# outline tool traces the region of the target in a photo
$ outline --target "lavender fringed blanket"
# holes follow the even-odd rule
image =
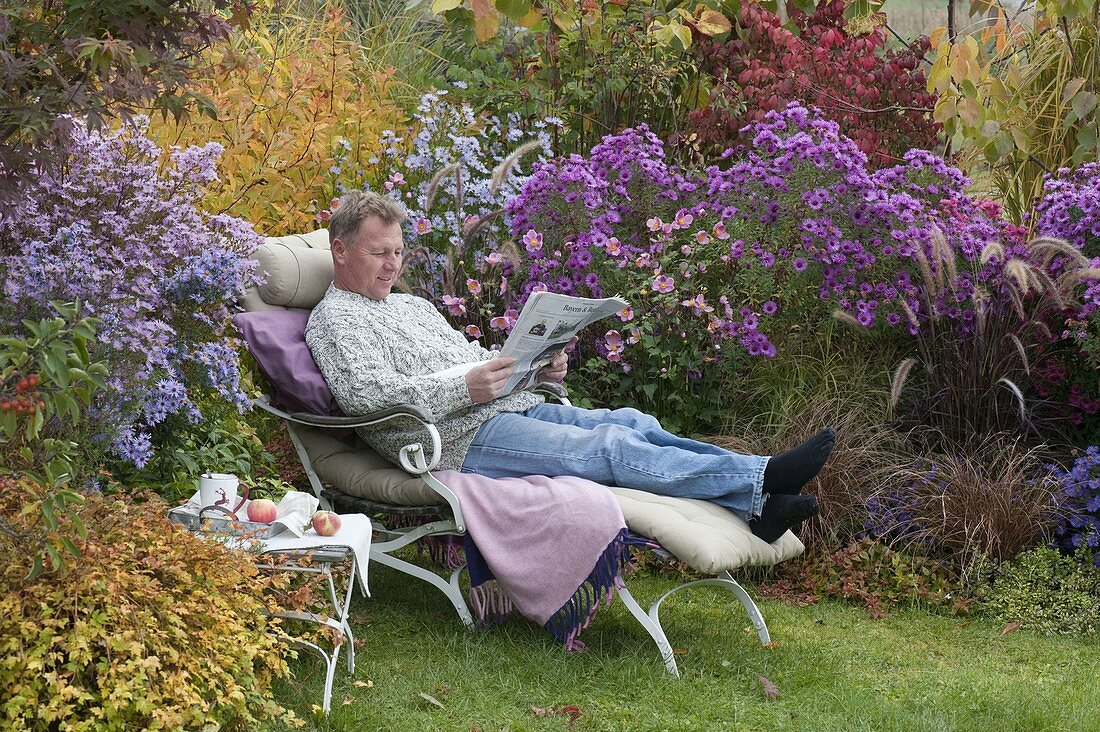
[[[467,560],[471,574],[473,610],[480,619],[507,613],[513,606],[522,614],[540,624],[571,649],[582,646],[576,638],[620,582],[620,571],[627,558],[628,534],[619,503],[607,487],[580,478],[535,476],[495,479],[453,471],[441,471],[434,474],[459,497],[468,533],[476,552],[467,544]]]

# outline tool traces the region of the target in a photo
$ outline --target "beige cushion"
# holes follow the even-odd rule
[[[636,490],[614,487],[612,491],[618,498],[629,528],[636,533],[654,539],[679,559],[700,572],[711,574],[744,566],[770,566],[799,555],[806,548],[790,530],[771,545],[752,534],[747,524],[729,511],[708,501],[667,497]]]
[[[320,300],[331,283],[333,276],[333,268],[326,230],[319,230],[308,235],[274,238],[269,238],[251,254],[258,263],[258,271],[265,276],[265,281],[257,289],[263,304],[252,303],[246,294],[245,308],[249,310],[269,309],[262,305],[308,309],[314,307]]]
[[[321,430],[299,427],[295,427],[311,459],[314,469],[324,483],[335,486],[342,492],[360,498],[364,498],[378,502],[407,506],[420,506],[446,503],[442,497],[430,489],[424,481],[395,466],[372,449],[357,441],[354,445],[349,445]]]
[[[712,574],[745,566],[770,566],[801,554],[805,547],[793,533],[788,532],[771,545],[753,535],[746,523],[725,509],[706,501],[674,498],[623,488],[610,488],[618,499],[628,526],[635,533],[654,539],[679,559],[700,572]],[[440,504],[445,502],[421,480],[406,473],[360,443],[350,446],[319,431],[297,428],[312,459],[314,468],[322,481],[339,487],[343,493],[380,502],[411,506]]]

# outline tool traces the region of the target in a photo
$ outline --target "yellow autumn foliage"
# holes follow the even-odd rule
[[[279,576],[261,575],[247,555],[191,534],[166,519],[167,505],[155,497],[123,500],[101,494],[91,494],[76,511],[89,531],[69,569],[27,580],[31,552],[23,544],[35,535],[35,486],[26,479],[1,477],[0,486],[0,574],[0,730],[171,730],[258,729],[274,719],[293,726],[301,721],[270,698],[272,678],[289,674],[277,620],[265,616],[275,607],[272,593],[284,586]]]
[[[315,228],[317,212],[328,207],[324,189],[335,142],[342,137],[351,143],[352,159],[345,164],[367,166],[357,152],[372,149],[381,129],[399,127],[405,114],[388,96],[389,72],[371,71],[357,45],[346,36],[347,22],[339,12],[330,11],[317,18],[294,18],[269,12],[254,18],[250,31],[236,35],[207,53],[205,69],[196,80],[196,90],[210,97],[217,110],[217,119],[194,114],[181,120],[156,118],[152,122],[150,135],[165,148],[217,142],[225,148],[219,168],[221,182],[212,186],[204,204],[208,210],[247,219],[263,236],[295,233]]]

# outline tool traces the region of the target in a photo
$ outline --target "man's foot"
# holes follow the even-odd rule
[[[749,521],[749,526],[753,534],[769,543],[776,541],[789,529],[819,513],[819,504],[814,496],[804,495],[773,494],[767,497],[761,515]]]
[[[817,433],[803,443],[781,454],[770,458],[764,471],[762,493],[797,495],[808,481],[815,477],[828,459],[835,445],[836,431],[831,427]]]

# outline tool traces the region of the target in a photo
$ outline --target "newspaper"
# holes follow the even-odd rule
[[[502,389],[501,395],[530,388],[536,384],[538,372],[564,350],[576,334],[589,324],[627,308],[629,304],[619,296],[597,299],[576,297],[540,290],[529,297],[510,334],[500,351],[501,357],[515,357],[514,371]],[[463,375],[483,361],[459,365],[432,375],[443,377]]]

